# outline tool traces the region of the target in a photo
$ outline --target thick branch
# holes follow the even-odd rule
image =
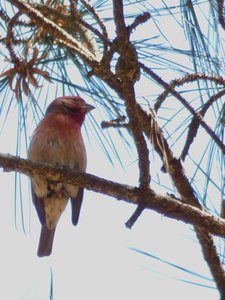
[[[130,129],[132,133],[135,143],[137,149],[138,157],[138,164],[139,168],[140,176],[139,175],[140,186],[144,188],[149,188],[150,176],[149,170],[150,168],[149,158],[149,154],[146,142],[143,134],[141,129],[139,125],[137,111],[137,106],[135,98],[134,90],[131,86],[130,88],[124,88],[123,93],[120,93],[121,98],[125,101],[125,103],[127,110],[127,114],[129,119]]]
[[[124,15],[123,8],[123,0],[114,0],[113,2],[113,6],[114,20],[116,28],[117,39],[126,42],[128,41],[128,33],[126,27]]]
[[[199,209],[183,203],[169,196],[164,196],[156,194],[153,190],[149,189],[147,190],[122,184],[108,180],[100,178],[96,176],[85,173],[74,171],[68,168],[62,167],[57,167],[44,163],[34,162],[14,156],[1,154],[0,157],[0,166],[6,171],[16,171],[24,174],[28,176],[39,175],[59,181],[67,182],[72,184],[81,186],[87,189],[113,197],[119,200],[123,200],[129,203],[135,204],[139,204],[140,199],[144,199],[145,201],[146,208],[151,209],[168,217],[180,220],[186,223],[198,226],[208,231],[217,236],[225,237],[225,221]]]
[[[137,79],[138,73],[139,73],[137,55],[136,51],[129,39],[129,35],[128,31],[126,27],[122,0],[113,0],[113,6],[114,20],[116,28],[117,40],[117,49],[120,56],[117,63],[116,68],[116,75],[120,79],[121,83],[120,91],[116,90],[123,101],[124,100],[126,108],[130,126],[137,150],[138,156],[138,161],[140,173],[139,179],[141,187],[148,188],[150,180],[149,167],[149,158],[147,145],[145,140],[141,129],[138,125],[138,121],[134,88],[134,83]]]

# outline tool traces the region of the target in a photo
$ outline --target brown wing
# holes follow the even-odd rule
[[[72,222],[74,226],[76,226],[78,222],[81,208],[82,203],[83,199],[83,195],[84,191],[83,188],[79,188],[77,195],[75,198],[71,198],[72,217]]]

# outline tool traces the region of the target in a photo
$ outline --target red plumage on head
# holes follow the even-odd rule
[[[61,113],[64,115],[69,115],[73,117],[81,126],[85,118],[85,114],[92,110],[94,108],[93,106],[86,103],[81,97],[77,96],[64,96],[62,97],[56,98],[48,107],[46,112],[46,116],[47,114],[56,113]]]

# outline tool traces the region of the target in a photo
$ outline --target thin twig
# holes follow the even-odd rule
[[[134,224],[138,219],[144,210],[145,209],[145,205],[139,204],[134,212],[127,222],[125,224],[126,227],[130,229],[132,228]]]
[[[142,14],[137,16],[132,24],[127,27],[127,29],[130,35],[130,32],[131,34],[133,30],[134,30],[140,25],[148,21],[151,17],[150,13],[149,12],[145,12]]]
[[[184,161],[187,155],[191,145],[193,143],[195,136],[196,138],[197,133],[200,123],[198,118],[194,117],[193,117],[188,130],[186,141],[181,154],[180,158]],[[225,95],[225,90],[222,90],[216,94],[211,96],[208,100],[203,106],[199,113],[200,113],[202,117],[204,117],[207,111],[212,104],[223,96]]]
[[[177,91],[170,87],[171,86],[167,83],[149,68],[144,65],[145,64],[139,63],[141,68],[149,75],[158,83],[171,93],[174,96],[182,103],[184,107],[186,107],[188,111],[190,111],[192,115],[199,119],[199,122],[201,125],[209,135],[214,141],[221,150],[224,155],[225,155],[225,146],[212,129],[205,123],[200,114],[196,113],[194,109],[191,106],[186,100],[185,98],[180,95]]]
[[[14,65],[18,65],[16,64],[20,63],[20,59],[17,56],[13,48],[12,42],[14,38],[13,29],[14,24],[15,20],[16,20],[21,16],[22,12],[18,11],[15,15],[8,23],[7,29],[7,33],[5,41],[5,44],[8,50],[10,55],[11,61]]]
[[[113,120],[109,121],[102,121],[101,124],[101,128],[104,129],[112,127],[115,128],[125,128],[129,129],[130,126],[129,123],[124,123],[124,122],[126,118],[125,116],[121,116]]]
[[[171,93],[171,89],[173,89],[176,87],[184,85],[186,83],[195,82],[193,81],[202,80],[207,80],[215,82],[217,84],[223,85],[225,88],[225,79],[221,76],[210,75],[204,74],[195,73],[193,74],[188,74],[185,76],[181,78],[173,80],[168,84],[168,88],[161,94],[157,97],[154,108],[156,112],[157,112],[168,95],[169,94]]]
[[[95,20],[96,20],[102,31],[102,35],[100,32],[96,33],[99,36],[103,42],[104,46],[104,53],[107,49],[108,44],[109,46],[109,42],[107,30],[103,22],[97,13],[92,5],[85,0],[79,0],[83,3],[93,16]],[[89,30],[91,30],[94,28],[91,26],[93,28]]]

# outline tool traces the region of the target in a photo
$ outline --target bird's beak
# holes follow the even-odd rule
[[[95,107],[89,104],[84,104],[86,105],[82,105],[82,111],[86,113],[90,112],[91,110],[95,109]]]

